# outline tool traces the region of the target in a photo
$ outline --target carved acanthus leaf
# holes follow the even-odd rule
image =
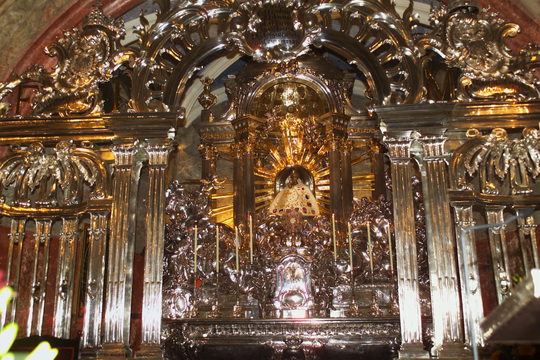
[[[107,197],[107,171],[105,166],[96,154],[90,150],[76,147],[71,143],[60,141],[52,152],[46,150],[42,143],[33,143],[25,150],[14,150],[13,154],[5,158],[0,165],[0,183],[5,188],[14,186],[14,194],[13,203],[21,205],[30,206],[31,195],[36,189],[41,188],[35,204],[44,205],[69,205],[81,203],[83,194],[80,184],[84,182],[91,187],[90,199]],[[59,194],[58,189],[63,190]]]
[[[488,135],[481,136],[477,134],[470,140],[459,148],[453,156],[451,167],[452,186],[457,190],[467,189],[472,190],[479,186],[478,191],[488,194],[499,194],[507,189],[514,194],[529,193],[533,191],[531,178],[536,179],[540,173],[540,144],[538,140],[538,129],[524,128],[522,139],[508,139],[507,133],[504,129],[496,128]],[[503,182],[508,181],[504,186],[495,184],[495,175]],[[479,183],[475,183],[474,179],[477,174]]]

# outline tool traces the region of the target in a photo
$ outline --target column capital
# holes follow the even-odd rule
[[[71,217],[63,218],[63,227],[60,233],[60,236],[66,240],[70,242],[74,242],[73,241],[79,233],[78,228],[78,223],[79,219],[76,215],[75,217]]]
[[[472,201],[464,200],[459,201],[451,201],[451,205],[454,209],[455,219],[456,224],[465,228],[471,226],[473,226],[477,223],[474,221],[472,209],[473,203]]]
[[[264,123],[264,120],[254,116],[250,115],[231,120],[232,125],[236,133],[236,137],[239,141],[243,141],[247,139],[250,139],[254,137],[258,134],[259,127]]]
[[[410,161],[411,157],[410,149],[413,139],[406,137],[393,138],[391,137],[384,137],[382,142],[388,150],[388,155],[391,161]]]
[[[531,216],[527,216],[529,217],[519,217],[517,218],[518,222],[518,228],[531,229],[536,228],[537,226],[533,217]]]
[[[383,149],[383,147],[380,140],[379,139],[371,138],[369,141],[369,152],[371,157],[376,156],[374,155],[382,153]]]
[[[207,160],[215,162],[217,159],[218,155],[218,151],[217,147],[213,144],[209,143],[201,143],[198,147],[199,150],[203,159],[203,160]]]
[[[319,122],[325,126],[326,134],[331,137],[335,137],[336,139],[341,138],[346,138],[347,134],[347,130],[350,119],[350,117],[346,115],[333,113],[327,113],[320,117]]]
[[[423,160],[438,159],[443,159],[445,155],[444,147],[445,143],[448,139],[446,136],[422,136],[416,140],[422,145],[423,151]]]
[[[232,156],[233,154],[233,158],[238,160],[241,159],[242,156],[244,151],[243,150],[243,144],[236,142],[230,145]]]
[[[243,147],[244,153],[253,153],[258,144],[257,139],[253,137],[250,137],[243,142]]]
[[[114,155],[114,166],[128,166],[133,164],[134,157],[138,150],[137,146],[133,142],[128,144],[121,144],[115,145],[110,148],[111,151]]]
[[[167,142],[162,142],[164,143],[150,144],[145,147],[145,150],[148,156],[149,164],[150,166],[155,165],[162,166],[167,165],[169,153],[173,150],[172,146]]]
[[[507,206],[506,205],[496,204],[487,204],[489,205],[485,205],[485,207],[486,211],[493,212],[497,212],[505,210]]]
[[[347,139],[341,139],[340,143],[340,147],[343,153],[344,154],[348,155],[352,154],[353,150],[353,142]]]
[[[27,219],[25,218],[13,218],[12,216],[11,221],[11,230],[8,236],[13,244],[20,244],[18,243],[24,240],[24,238],[25,234],[24,229]],[[9,273],[9,269],[8,269],[8,275]],[[9,282],[9,278],[8,276],[8,280]]]

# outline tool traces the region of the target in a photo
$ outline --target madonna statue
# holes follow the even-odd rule
[[[316,199],[309,187],[302,182],[297,171],[293,170],[287,182],[287,185],[279,192],[270,205],[269,209],[269,213],[272,214],[282,215],[288,211],[295,211],[305,216],[315,216],[319,214],[319,210]]]

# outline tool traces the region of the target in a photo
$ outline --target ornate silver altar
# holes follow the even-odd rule
[[[263,358],[273,359],[394,358],[470,358],[486,344],[480,322],[509,297],[521,275],[540,265],[536,230],[540,166],[538,123],[540,117],[539,84],[532,71],[538,65],[539,49],[532,44],[517,54],[510,53],[504,41],[517,33],[518,25],[506,24],[471,1],[455,1],[432,8],[429,24],[417,21],[412,3],[399,15],[392,1],[224,1],[172,2],[160,0],[155,21],[141,12],[136,43],[123,44],[124,24],[104,14],[99,3],[84,19],[81,29],[74,29],[45,50],[58,61],[53,70],[38,65],[0,86],[0,145],[6,145],[0,167],[2,225],[0,235],[7,282],[19,292],[0,322],[18,321],[23,336],[50,335],[66,339],[81,336],[83,358],[115,359],[128,357],[186,359]]]

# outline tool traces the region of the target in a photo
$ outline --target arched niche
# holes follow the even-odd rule
[[[312,117],[316,117],[329,111],[333,106],[334,99],[330,98],[319,88],[311,81],[303,78],[296,78],[290,79],[286,77],[267,83],[258,93],[261,95],[251,98],[251,104],[245,106],[250,109],[251,114],[262,118],[269,113],[273,113],[279,116],[295,116],[303,118]]]
[[[274,186],[274,195],[277,195],[287,184],[293,171],[297,172],[302,183],[307,186],[314,195],[316,195],[314,178],[310,171],[302,166],[298,165],[287,167],[278,172],[275,179]]]

